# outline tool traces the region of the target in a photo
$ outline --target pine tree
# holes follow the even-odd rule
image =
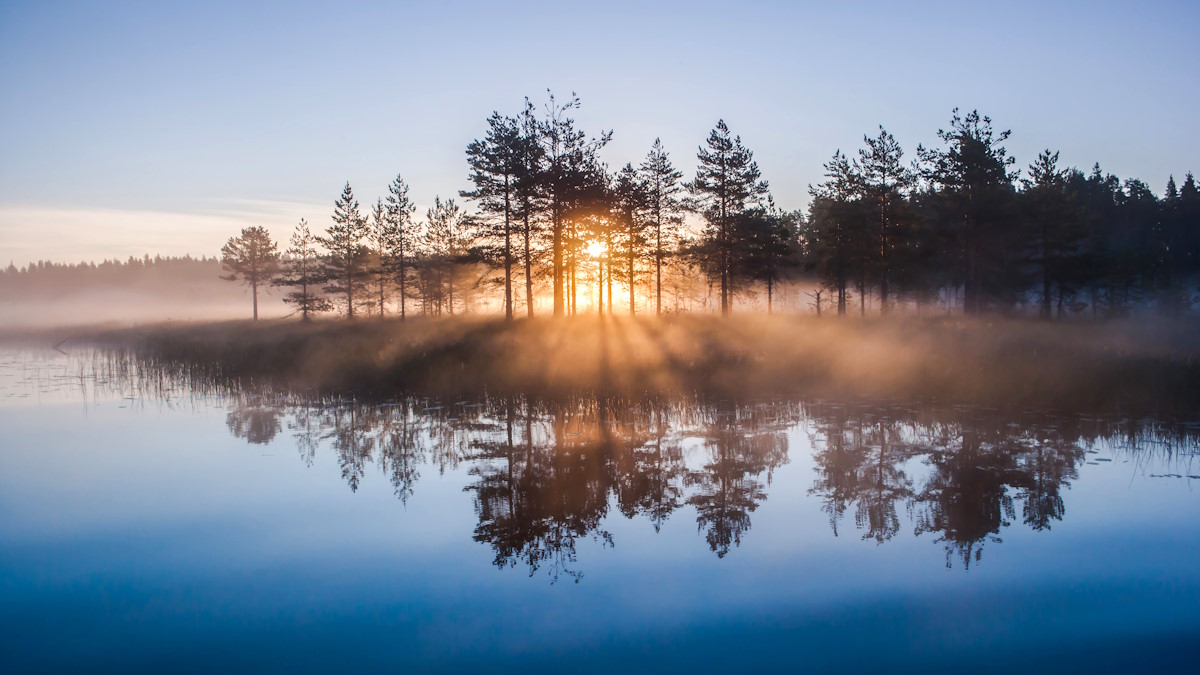
[[[541,182],[545,196],[550,223],[553,287],[553,316],[564,316],[569,308],[573,311],[575,263],[581,239],[577,235],[577,224],[571,217],[594,207],[604,189],[604,169],[598,157],[599,150],[611,140],[611,130],[591,139],[576,127],[570,112],[580,106],[579,98],[573,94],[568,103],[560,104],[551,93],[545,118],[539,125],[542,147],[541,154],[545,161]]]
[[[423,242],[426,253],[425,267],[428,273],[427,292],[440,315],[444,303],[450,315],[454,315],[455,293],[455,280],[464,256],[464,230],[463,215],[453,199],[442,200],[435,196],[434,205],[427,210],[427,225]]]
[[[1200,189],[1198,189],[1194,175],[1189,170],[1180,189],[1177,215],[1180,240],[1180,258],[1183,272],[1195,281],[1195,277],[1200,271]],[[1187,301],[1190,306],[1195,300],[1189,297]]]
[[[1078,258],[1079,247],[1084,235],[1073,196],[1067,189],[1067,173],[1057,168],[1058,152],[1043,151],[1029,168],[1030,177],[1022,180],[1024,212],[1029,224],[1025,239],[1040,274],[1041,295],[1039,312],[1042,318],[1050,318],[1052,314],[1051,303],[1052,285],[1056,285],[1058,292],[1058,314],[1062,316],[1065,296],[1070,292],[1066,287],[1072,283],[1072,269]]]
[[[389,211],[381,197],[373,206],[367,234],[367,240],[370,253],[369,272],[374,279],[380,319],[384,319],[387,296],[387,289],[394,274],[394,262],[392,252],[396,249],[399,236],[399,228],[395,220],[390,216]]]
[[[541,126],[536,117],[533,104],[526,98],[524,107],[518,120],[516,179],[516,195],[521,226],[521,255],[524,277],[526,312],[529,318],[534,317],[533,285],[534,241],[541,230],[537,215],[543,207],[545,167],[545,150],[541,142]]]
[[[965,313],[981,314],[989,297],[1005,289],[1005,277],[1017,268],[1012,262],[1011,238],[1006,236],[1005,227],[1014,223],[1014,173],[1008,172],[1015,159],[1008,156],[1003,144],[1011,135],[1011,131],[993,132],[990,118],[973,111],[963,117],[956,108],[953,112],[949,129],[939,129],[938,134],[945,147],[941,149],[918,148],[923,177],[938,188],[942,212],[952,225],[960,255]]]
[[[900,229],[907,191],[911,187],[914,178],[910,169],[902,163],[903,151],[892,135],[880,125],[878,137],[863,136],[867,147],[859,150],[859,156],[854,165],[864,197],[872,203],[876,216],[872,236],[872,264],[879,284],[881,311],[887,313],[890,308],[890,293],[895,262],[894,254],[903,235]]]
[[[479,258],[491,264],[500,264],[504,273],[504,311],[506,320],[513,320],[512,268],[515,260],[513,246],[518,177],[518,158],[520,138],[519,122],[515,119],[504,117],[494,112],[488,121],[488,132],[484,139],[472,141],[467,148],[468,162],[471,168],[470,179],[475,186],[474,190],[460,192],[461,197],[476,201],[486,219],[479,231],[479,239],[474,246]]]
[[[416,239],[413,222],[413,215],[416,209],[409,196],[409,187],[400,174],[388,185],[388,194],[385,200],[386,213],[391,231],[390,248],[387,253],[391,269],[399,285],[400,295],[400,316],[402,321],[406,319],[407,285],[412,270]]]
[[[773,313],[774,297],[777,284],[798,263],[799,233],[803,223],[803,216],[798,213],[787,213],[780,211],[771,204],[766,207],[747,210],[738,219],[735,226],[737,232],[736,237],[745,251],[740,262],[740,275],[750,280],[761,282],[766,286],[768,315]]]
[[[301,312],[302,321],[309,321],[313,313],[331,310],[331,303],[317,292],[317,284],[320,278],[321,257],[317,248],[317,238],[311,234],[306,220],[301,219],[293,232],[283,259],[283,274],[274,280],[274,285],[292,288],[283,298],[284,302],[295,306]]]
[[[678,241],[678,230],[683,220],[678,216],[682,206],[677,195],[683,190],[679,183],[683,174],[674,167],[659,138],[657,138],[640,169],[646,190],[647,205],[654,233],[653,249],[655,272],[656,315],[662,315],[662,270],[665,251]]]
[[[733,227],[735,220],[752,204],[757,204],[768,194],[768,184],[762,180],[759,169],[750,150],[744,147],[739,136],[733,137],[724,120],[719,120],[706,142],[707,148],[701,146],[697,156],[700,163],[695,177],[688,187],[696,201],[696,207],[704,216],[708,223],[705,235],[710,253],[716,256],[715,265],[720,277],[722,314],[728,314],[731,308],[731,285],[734,280],[731,275],[737,253],[733,239]]]
[[[335,210],[332,217],[333,223],[326,229],[326,236],[316,238],[329,252],[324,262],[323,275],[328,284],[323,289],[332,295],[345,295],[347,319],[353,319],[355,306],[355,293],[364,290],[368,252],[363,243],[368,234],[367,222],[360,212],[360,206],[347,182],[340,197],[335,201]]]
[[[221,278],[232,281],[240,280],[251,288],[253,307],[253,319],[258,320],[258,308],[257,293],[259,285],[270,283],[272,276],[278,269],[279,256],[276,244],[263,226],[252,226],[242,229],[239,236],[230,238],[222,249],[222,265],[229,275]]]
[[[631,316],[635,314],[635,295],[636,277],[635,262],[641,256],[646,245],[645,232],[648,224],[642,213],[648,203],[647,187],[642,178],[632,165],[627,163],[617,175],[613,188],[614,213],[620,225],[620,234],[625,256],[623,278],[628,287],[629,297],[629,311]]]
[[[825,285],[833,291],[838,317],[846,316],[848,300],[848,289],[862,258],[862,251],[870,240],[866,235],[866,224],[869,219],[869,205],[862,200],[857,177],[847,156],[838,150],[824,166],[826,181],[809,189],[812,199],[810,210],[803,236],[803,246],[809,267],[814,270]]]

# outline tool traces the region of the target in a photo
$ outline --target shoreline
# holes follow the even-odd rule
[[[381,397],[395,394],[528,396],[550,398],[586,394],[601,396],[658,396],[699,395],[742,399],[786,396],[900,399],[927,398],[947,404],[1087,410],[1150,410],[1192,415],[1200,406],[1200,331],[1193,320],[1119,321],[1062,324],[1010,319],[886,319],[844,320],[743,315],[729,318],[684,315],[663,317],[580,317],[513,321],[472,317],[300,322],[294,320],[170,323],[26,333],[19,342],[54,346],[90,345],[217,380],[323,393]]]

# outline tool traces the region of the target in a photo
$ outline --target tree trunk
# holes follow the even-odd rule
[[[252,292],[253,316],[253,320],[257,321],[258,319],[257,287],[257,279],[251,281]]]
[[[576,247],[577,249],[576,225],[572,224],[570,228],[569,237],[568,259],[569,277],[569,305],[570,315],[574,317],[577,313],[577,287],[576,270],[577,256]]]
[[[630,224],[628,252],[628,271],[629,299],[629,303],[630,317],[635,314],[634,264],[634,227],[633,216],[631,213],[629,224]]]
[[[509,179],[505,174],[505,198],[504,215],[505,219],[504,254],[505,288],[504,304],[506,321],[513,321],[512,292],[512,279],[511,230],[510,210]]]
[[[728,235],[726,219],[726,209],[723,202],[721,206],[720,247],[721,289],[720,287],[721,299],[721,315],[728,315],[730,310],[729,303],[728,289],[729,283],[728,273],[729,269],[728,243]]]
[[[531,258],[531,229],[529,212],[530,204],[526,197],[524,207],[524,224],[523,228],[524,262],[525,288],[526,292],[527,314],[527,318],[533,318],[534,313],[532,289]]]
[[[607,305],[608,313],[611,317],[613,313],[613,286],[612,288],[613,279],[612,260],[611,255],[606,257],[606,266],[607,270],[606,274],[607,292],[608,290]]]
[[[561,221],[557,203],[552,206],[552,256],[553,278],[553,317],[561,317],[565,314],[564,291],[563,257]]]
[[[301,301],[302,321],[309,321],[309,297],[307,289],[307,272],[302,272],[301,283]]]
[[[602,258],[598,258],[597,263],[598,276],[597,281],[597,306],[598,316],[603,316],[604,296],[604,262]]]
[[[406,319],[406,267],[403,248],[403,243],[400,247],[399,264],[400,298],[401,298],[400,309],[400,317],[402,322]]]
[[[662,285],[662,249],[661,226],[661,217],[656,211],[656,315],[661,317],[662,311],[661,303]]]

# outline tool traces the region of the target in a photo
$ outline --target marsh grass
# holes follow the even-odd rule
[[[444,396],[489,394],[552,397],[584,392],[620,395],[700,394],[741,399],[790,395],[929,398],[951,403],[1013,407],[1040,407],[1193,413],[1200,398],[1200,334],[1194,321],[1048,324],[1021,320],[828,320],[737,315],[729,319],[690,315],[665,318],[579,317],[563,320],[540,319],[511,322],[474,318],[302,323],[278,321],[171,324],[96,332],[85,338],[111,349],[131,350],[141,357],[215,377],[307,391],[383,396],[405,392]]]

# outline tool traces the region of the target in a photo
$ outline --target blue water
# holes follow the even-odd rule
[[[247,392],[114,368],[91,353],[9,352],[0,360],[0,672],[342,672],[354,669],[409,671],[895,671],[1196,671],[1200,663],[1200,464],[1195,425],[1136,417],[980,410],[915,402],[747,401],[604,402],[307,400],[282,392]]]

